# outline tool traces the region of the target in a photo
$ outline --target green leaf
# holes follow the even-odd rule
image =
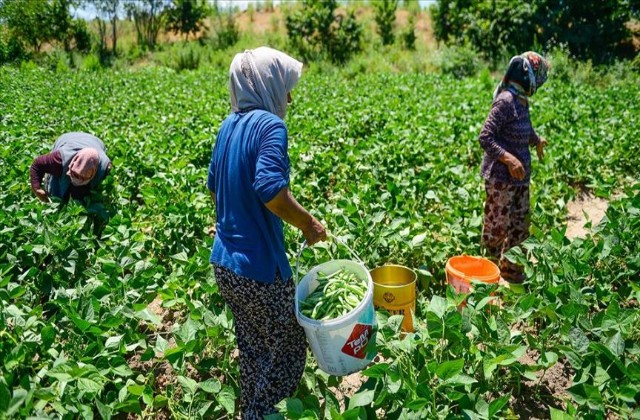
[[[50,348],[52,345],[55,339],[56,335],[56,329],[49,325],[46,326],[41,329],[40,334],[44,348]]]
[[[171,258],[178,261],[183,262],[188,262],[188,257],[186,253],[187,252],[182,251],[182,252],[172,255]]]
[[[616,394],[619,399],[629,404],[636,404],[636,398],[640,392],[640,385],[634,384],[630,385],[621,386]]]
[[[385,376],[387,371],[389,367],[389,363],[377,363],[362,372],[362,375],[367,376],[373,378],[381,378]]]
[[[139,319],[150,322],[154,325],[156,326],[160,326],[161,324],[161,319],[151,311],[147,307],[146,309],[139,311],[135,313],[135,316]]]
[[[426,237],[426,233],[421,233],[423,234],[419,234],[413,237],[411,241],[411,246],[414,247],[421,245],[424,241]]]
[[[349,403],[348,408],[351,409],[364,406],[369,406],[373,402],[374,398],[374,390],[365,390],[367,391],[362,391],[355,394],[349,399]]]
[[[228,413],[233,414],[235,410],[235,395],[233,389],[229,386],[225,385],[221,391],[216,396],[217,401],[223,406]]]
[[[574,417],[562,411],[552,407],[549,407],[550,413],[550,420],[572,420],[575,418]]]
[[[213,394],[220,392],[222,385],[220,381],[216,378],[210,378],[205,381],[200,383],[199,385],[202,390],[208,393]]]
[[[77,384],[80,391],[91,393],[97,393],[101,391],[103,387],[103,385],[91,379],[87,378],[78,378]]]
[[[118,348],[120,345],[123,335],[117,335],[108,338],[105,343],[105,347],[106,349],[113,348]]]
[[[623,355],[625,348],[625,341],[620,332],[618,331],[612,336],[608,338],[605,344],[608,349],[615,355],[619,357]]]
[[[169,347],[169,342],[160,335],[158,335],[156,340],[155,349],[156,353],[159,353],[164,354]]]
[[[441,319],[446,311],[447,307],[447,300],[441,297],[436,295],[437,296],[432,296],[431,300],[428,306],[428,310],[435,314]]]
[[[462,369],[464,368],[464,359],[457,359],[450,361],[446,361],[440,364],[436,369],[436,373],[441,380],[446,380],[462,373]]]
[[[198,387],[198,383],[194,380],[193,379],[182,376],[178,376],[178,381],[186,391],[190,394],[195,394],[196,391]]]
[[[495,415],[501,412],[501,411],[508,402],[511,397],[511,394],[506,394],[499,398],[490,402],[488,410],[489,412],[489,418],[494,418]]]
[[[300,417],[304,411],[304,407],[302,401],[296,398],[290,398],[286,400],[287,415],[296,418]]]
[[[143,385],[136,384],[132,384],[127,386],[128,391],[131,395],[140,396],[143,394],[145,386]]]
[[[11,400],[11,394],[10,390],[6,384],[4,378],[0,376],[0,413],[4,412],[8,409],[10,398]]]
[[[583,405],[589,403],[602,404],[602,397],[597,387],[586,383],[581,383],[568,388],[567,390],[573,397],[578,404]]]
[[[451,386],[466,385],[470,385],[478,382],[476,379],[467,375],[461,374],[462,375],[457,375],[445,381],[446,384]]]
[[[404,407],[409,410],[415,411],[420,410],[427,406],[427,405],[431,403],[431,401],[425,398],[418,398],[406,403],[405,403]]]
[[[26,390],[20,388],[14,390],[12,398],[9,400],[8,407],[6,411],[6,416],[10,417],[15,414],[19,411],[24,402],[27,397],[28,393]]]
[[[110,420],[112,416],[113,410],[111,406],[103,404],[100,400],[96,399],[95,401],[96,407],[102,419],[106,420]]]

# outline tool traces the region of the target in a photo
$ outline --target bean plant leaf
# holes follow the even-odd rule
[[[440,364],[436,369],[436,373],[441,380],[446,380],[451,378],[461,373],[464,366],[464,359],[457,359],[450,361],[446,361]]]
[[[572,420],[575,418],[574,417],[566,413],[565,412],[552,407],[549,407],[550,413],[550,419],[553,420]]]

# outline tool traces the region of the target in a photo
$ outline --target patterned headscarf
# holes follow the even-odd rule
[[[236,54],[231,64],[229,84],[232,110],[235,112],[256,109],[261,109],[273,113],[281,118],[285,117],[287,106],[287,95],[296,85],[301,75],[303,64],[284,53],[267,47],[262,47]]]
[[[97,150],[93,148],[83,148],[77,152],[70,162],[67,174],[71,178],[71,183],[75,186],[82,186],[88,184],[93,178],[97,172],[99,161],[99,154]]]
[[[507,71],[501,81],[496,88],[493,95],[494,100],[503,90],[508,90],[526,100],[530,96],[534,95],[538,88],[543,85],[547,78],[548,69],[550,68],[549,62],[539,54],[531,51],[513,57],[510,61]]]

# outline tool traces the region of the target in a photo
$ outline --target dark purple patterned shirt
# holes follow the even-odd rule
[[[531,167],[531,156],[529,147],[538,144],[540,140],[532,125],[528,105],[523,105],[512,92],[506,90],[498,95],[486,120],[479,136],[479,141],[485,152],[481,167],[481,174],[486,180],[505,182],[514,185],[528,185],[530,181]],[[525,176],[523,180],[517,180],[510,175],[507,166],[498,160],[506,151],[510,153],[520,160],[525,170]]]

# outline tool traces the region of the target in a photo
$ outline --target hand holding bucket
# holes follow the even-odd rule
[[[314,267],[299,281],[296,288],[295,311],[298,322],[304,329],[312,351],[319,367],[329,374],[339,376],[346,375],[365,368],[376,355],[375,342],[375,335],[376,327],[373,303],[373,284],[370,274],[358,256],[347,246],[334,236],[334,240],[348,249],[356,260],[331,260]],[[300,302],[315,290],[318,285],[318,271],[328,275],[340,270],[349,271],[367,283],[367,290],[364,297],[357,307],[347,314],[334,319],[320,321],[309,318],[302,314],[300,310]],[[299,258],[306,246],[306,240],[302,245],[296,259],[296,283],[299,277]]]

